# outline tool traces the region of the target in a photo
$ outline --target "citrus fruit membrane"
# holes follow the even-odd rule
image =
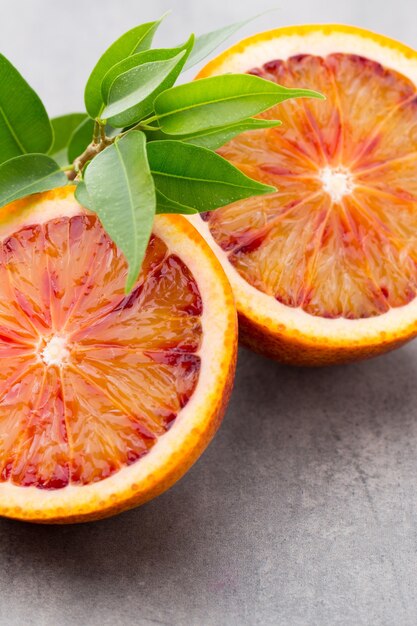
[[[325,102],[307,99],[287,101],[265,113],[264,117],[282,119],[281,127],[243,133],[218,151],[252,178],[278,187],[278,192],[267,197],[248,199],[206,214],[212,236],[227,254],[229,262],[248,283],[289,307],[299,307],[309,314],[326,318],[368,318],[407,304],[417,295],[417,181],[416,170],[417,148],[417,96],[415,84],[402,74],[375,61],[354,54],[335,53],[326,55],[298,54],[286,59],[272,59],[249,72],[288,87],[309,87],[322,92],[328,98]]]
[[[100,481],[144,456],[172,425],[194,391],[199,377],[203,306],[198,286],[186,264],[156,236],[151,238],[138,282],[131,294],[124,294],[127,266],[123,256],[106,234],[95,216],[80,214],[22,227],[5,238],[1,243],[0,272],[0,433],[0,481],[47,490],[55,490],[71,485],[86,485]]]

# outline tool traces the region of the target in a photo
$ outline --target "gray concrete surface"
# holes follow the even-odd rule
[[[0,520],[0,626],[102,626],[167,624],[176,626],[275,625],[411,626],[417,624],[417,343],[391,354],[363,364],[313,371],[283,367],[241,349],[234,394],[221,431],[202,458],[179,484],[154,502],[116,518],[89,525],[65,527],[41,527]],[[80,107],[82,84],[97,54],[112,38],[135,23],[156,16],[171,5],[176,12],[164,28],[160,41],[174,43],[193,28],[200,31],[240,17],[239,0],[161,1],[146,5],[143,1],[73,0],[69,4],[52,0],[1,0],[0,47],[22,70],[44,98],[52,115]],[[350,21],[402,39],[410,44],[417,43],[417,9],[414,2],[355,0],[328,8],[328,0],[300,1],[283,5],[273,20],[278,24],[314,21]],[[272,6],[272,2],[257,0],[255,7],[246,2],[245,15]],[[269,16],[252,27],[258,29],[271,24]]]

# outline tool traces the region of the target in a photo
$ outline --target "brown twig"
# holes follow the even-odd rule
[[[108,146],[112,144],[114,140],[110,138],[106,137],[105,133],[103,128],[100,139],[96,144],[94,140],[87,147],[83,153],[78,157],[75,160],[73,164],[74,168],[66,172],[67,176],[70,181],[74,180],[83,169],[87,162],[94,158],[96,155],[102,151]]]

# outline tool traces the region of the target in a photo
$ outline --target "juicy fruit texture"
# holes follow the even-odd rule
[[[282,119],[283,125],[278,128],[248,132],[237,137],[218,151],[252,178],[277,187],[279,191],[271,196],[246,200],[220,209],[205,216],[214,239],[226,253],[229,261],[248,283],[290,307],[298,307],[316,317],[357,319],[373,317],[406,304],[416,297],[417,285],[417,180],[415,174],[415,161],[417,157],[417,95],[415,86],[408,78],[371,60],[351,54],[335,53],[324,56],[304,54],[291,57],[287,60],[273,60],[250,72],[289,87],[302,86],[321,91],[328,98],[325,102],[307,99],[284,102],[264,116]]]
[[[0,429],[0,482],[56,490],[70,485],[86,485],[100,481],[144,456],[172,425],[177,415],[190,399],[199,378],[200,362],[202,300],[196,282],[186,265],[156,235],[151,239],[138,283],[130,296],[123,295],[127,267],[124,259],[94,216],[83,214],[49,220],[43,224],[25,226],[3,240],[0,250]]]

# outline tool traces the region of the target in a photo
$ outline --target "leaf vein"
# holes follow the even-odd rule
[[[236,94],[221,98],[203,101],[163,113],[157,115],[158,119],[161,119],[170,115],[176,115],[180,113],[205,106],[236,100],[250,99],[251,98],[265,96],[273,96],[278,95],[276,91],[251,92],[246,94]],[[296,94],[304,94],[303,90],[288,90],[293,92],[289,96],[288,91],[282,92],[283,93],[288,94],[288,99],[292,97],[296,97]],[[277,105],[282,101],[278,100]],[[275,105],[272,104],[270,108],[271,108]],[[198,84],[197,80],[196,84]]]
[[[251,190],[256,192],[256,187],[249,185],[244,185],[235,183],[231,183],[228,181],[213,179],[205,179],[193,177],[188,177],[175,174],[168,173],[152,170],[153,175],[164,176],[170,178],[176,178],[184,180],[196,182],[200,182],[206,184],[219,184],[227,186]]]
[[[20,150],[25,154],[29,153],[28,152],[20,141],[13,128],[2,106],[0,104],[0,112],[5,122],[6,126],[15,142]]]
[[[135,232],[137,227],[137,223],[133,199],[129,182],[129,178],[127,170],[119,147],[116,141],[115,143],[115,147],[117,155],[118,155],[121,167],[126,183],[130,204],[132,220],[134,226]],[[135,236],[134,241],[134,250],[135,264],[137,263],[138,253],[137,239]]]

